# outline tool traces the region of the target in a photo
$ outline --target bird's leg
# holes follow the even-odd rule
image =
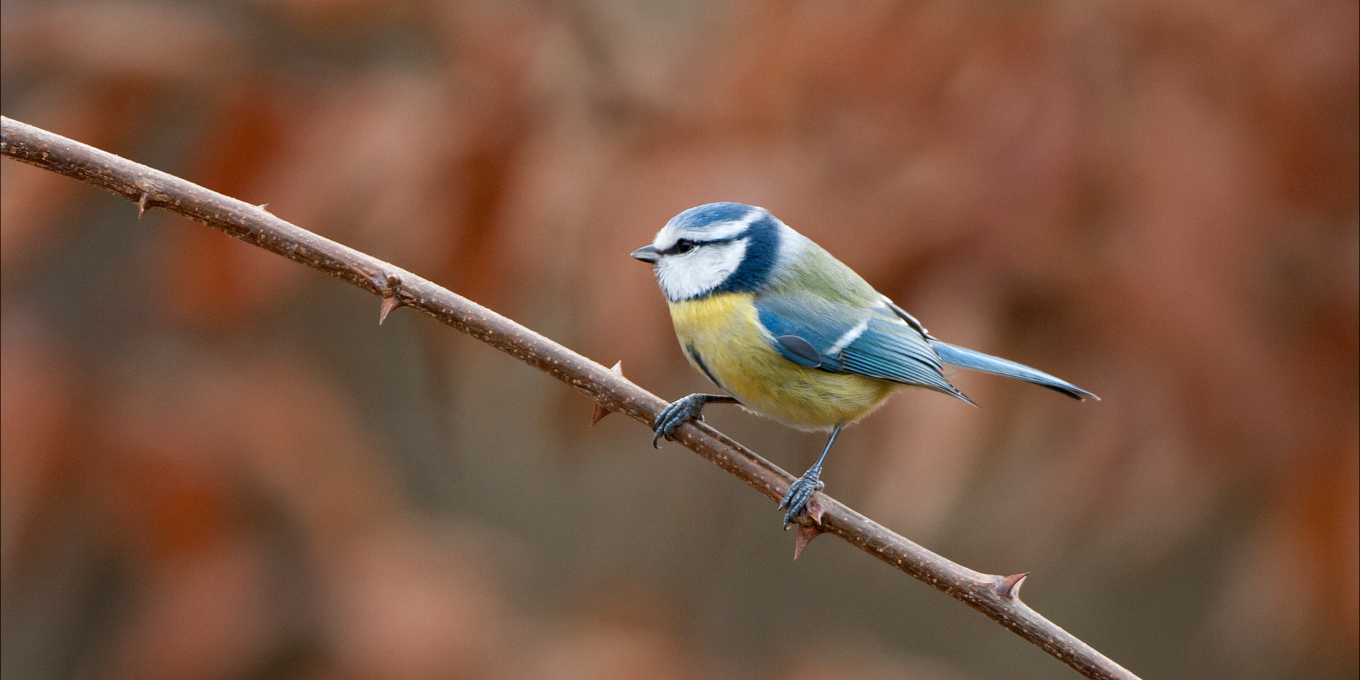
[[[821,454],[815,463],[798,479],[793,482],[779,504],[779,509],[787,509],[784,519],[784,525],[786,529],[794,523],[794,519],[805,509],[807,503],[815,493],[823,488],[824,484],[819,478],[823,462],[842,428],[844,423],[835,425]]]
[[[726,395],[702,394],[696,393],[687,396],[673,402],[663,409],[654,422],[654,435],[653,444],[654,448],[659,448],[658,441],[663,437],[669,440],[675,431],[680,425],[689,420],[702,419],[701,412],[704,406],[709,403],[739,403],[736,398]]]

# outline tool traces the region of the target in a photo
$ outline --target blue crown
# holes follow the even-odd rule
[[[740,203],[728,202],[718,202],[698,206],[685,210],[674,217],[672,221],[676,226],[697,231],[711,225],[720,224],[743,220],[762,209]]]

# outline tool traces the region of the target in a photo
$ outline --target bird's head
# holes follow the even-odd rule
[[[797,235],[763,208],[736,203],[712,203],[691,208],[675,216],[658,232],[652,244],[634,251],[631,257],[653,264],[658,283],[668,299],[673,302],[704,297],[717,292],[752,292],[765,285]]]

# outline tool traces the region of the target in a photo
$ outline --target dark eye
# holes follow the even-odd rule
[[[679,239],[673,247],[673,250],[678,254],[684,254],[689,252],[694,249],[695,245],[693,242],[687,239]]]

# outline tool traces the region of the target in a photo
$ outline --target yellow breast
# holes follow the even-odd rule
[[[829,429],[839,423],[849,423],[861,419],[879,406],[900,385],[854,374],[836,374],[797,365],[781,356],[772,345],[773,340],[760,324],[751,293],[711,295],[703,298],[671,303],[670,309],[679,341],[691,363],[750,409],[800,429]]]

